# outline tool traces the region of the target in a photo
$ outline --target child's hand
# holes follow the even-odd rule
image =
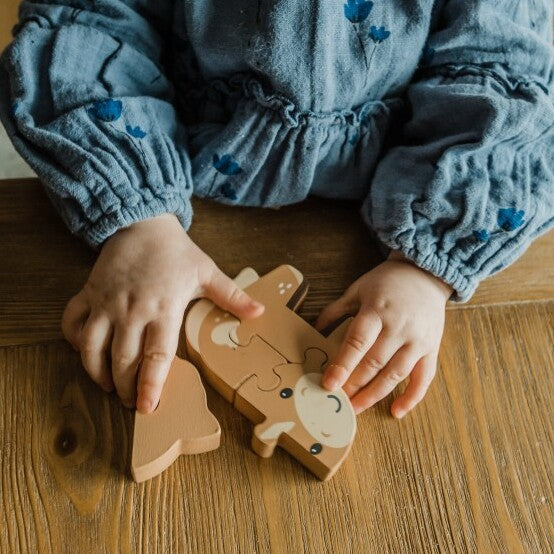
[[[169,368],[177,349],[180,329],[185,309],[191,299],[203,296],[240,318],[256,317],[263,312],[263,306],[255,302],[218,268],[212,260],[192,242],[174,214],[166,214],[137,222],[117,232],[106,241],[83,289],[68,302],[62,318],[62,330],[66,338],[81,355],[83,365],[94,381],[108,391],[115,387],[125,406],[132,408],[136,404],[139,411],[146,413],[153,411],[157,405]],[[111,368],[107,362],[107,354],[111,349]]]
[[[436,372],[437,358],[444,325],[445,305],[453,290],[450,286],[428,272],[403,259],[402,254],[394,253],[387,260],[355,281],[342,296],[324,309],[316,322],[316,328],[321,329],[345,314],[358,312],[348,329],[347,335],[336,358],[328,365],[323,378],[323,386],[333,391],[342,386],[350,398],[356,414],[361,412],[386,396],[403,380],[409,376],[409,383],[404,393],[394,401],[390,410],[395,417],[402,417],[423,398]]]

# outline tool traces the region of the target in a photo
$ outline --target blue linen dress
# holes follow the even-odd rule
[[[554,59],[551,0],[234,0],[24,0],[12,42],[0,57],[0,118],[16,148],[39,175],[49,197],[71,231],[96,248],[115,231],[138,220],[169,212],[176,214],[186,230],[192,222],[191,194],[239,205],[274,206],[299,202],[309,194],[360,200],[361,216],[384,246],[398,250],[454,287],[456,301],[468,301],[481,279],[506,267],[538,236],[552,226],[554,209]]]

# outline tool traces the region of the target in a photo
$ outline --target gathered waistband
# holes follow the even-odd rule
[[[367,122],[369,116],[377,110],[389,110],[402,107],[405,101],[400,97],[384,98],[380,100],[369,100],[355,107],[348,109],[325,112],[316,112],[309,110],[300,110],[292,99],[275,91],[267,90],[259,79],[246,72],[240,72],[232,75],[228,78],[215,78],[207,82],[203,87],[185,91],[186,97],[199,99],[205,97],[211,90],[219,93],[236,102],[249,99],[254,101],[260,106],[275,111],[281,118],[284,125],[291,128],[309,124],[340,125],[362,125]]]

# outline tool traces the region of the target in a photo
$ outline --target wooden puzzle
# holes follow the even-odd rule
[[[140,482],[153,478],[168,467],[182,454],[198,454],[218,448],[220,441],[221,430],[217,420],[208,409],[206,401],[206,394],[197,370],[192,364],[176,356],[170,368],[159,403],[155,411],[150,414],[135,413],[135,423],[133,437],[131,472],[135,481]]]
[[[240,321],[205,299],[200,300],[189,310],[185,325],[188,357],[201,369],[208,382],[241,412],[256,425],[252,441],[252,449],[261,456],[271,456],[276,445],[280,445],[322,480],[330,478],[340,466],[349,453],[356,431],[356,418],[349,399],[342,389],[331,393],[320,386],[321,371],[326,362],[336,355],[350,321],[346,320],[326,337],[295,313],[307,293],[307,286],[301,273],[290,265],[284,265],[261,277],[251,268],[244,269],[235,280],[248,294],[265,305],[265,312],[256,319]]]

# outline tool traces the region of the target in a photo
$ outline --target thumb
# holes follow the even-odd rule
[[[253,299],[246,293],[242,289],[237,286],[235,282],[226,275],[216,266],[213,271],[208,283],[204,286],[204,296],[208,298],[221,308],[231,313],[240,319],[243,318],[254,318],[262,314],[265,308],[261,303]]]

